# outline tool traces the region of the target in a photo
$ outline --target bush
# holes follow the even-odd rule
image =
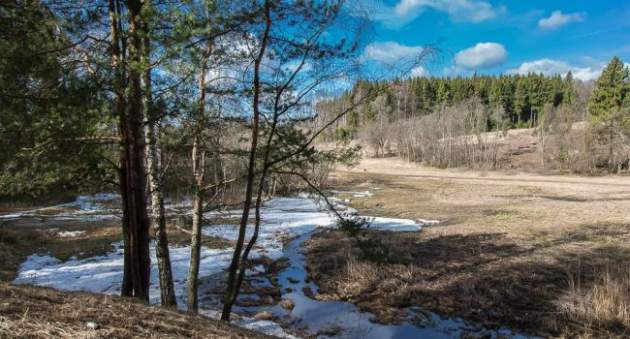
[[[371,221],[369,218],[362,217],[356,216],[351,216],[349,217],[345,217],[339,218],[338,223],[339,228],[345,233],[350,236],[356,238],[363,231],[368,229],[370,225]]]

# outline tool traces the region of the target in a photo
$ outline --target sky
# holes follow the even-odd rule
[[[509,74],[535,72],[547,75],[573,73],[575,77],[583,81],[596,80],[606,63],[615,55],[630,64],[630,0],[359,0],[360,5],[369,12],[374,22],[374,34],[366,45],[362,55],[365,60],[374,63],[390,63],[422,52],[424,47],[431,47],[434,52],[422,64],[411,71],[411,75],[450,76],[481,74]]]

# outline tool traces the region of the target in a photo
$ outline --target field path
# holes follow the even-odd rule
[[[421,178],[444,179],[460,181],[487,181],[495,184],[555,187],[561,185],[600,186],[609,186],[628,189],[630,194],[630,177],[620,176],[609,176],[593,177],[570,175],[548,175],[511,171],[487,171],[456,169],[438,169],[407,162],[399,158],[389,158],[371,159],[362,159],[359,165],[353,168],[339,168],[340,172],[379,174]]]

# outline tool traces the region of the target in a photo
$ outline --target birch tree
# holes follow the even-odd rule
[[[163,195],[162,191],[161,158],[159,143],[159,131],[160,117],[154,105],[152,90],[151,34],[151,19],[153,15],[150,1],[146,0],[143,24],[143,47],[144,85],[144,104],[146,120],[145,124],[146,142],[146,155],[147,173],[149,185],[149,193],[151,205],[151,226],[155,240],[155,247],[159,278],[161,305],[169,307],[176,307],[177,303],[174,288],[166,227],[166,219]]]

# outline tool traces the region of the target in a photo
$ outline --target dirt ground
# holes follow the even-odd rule
[[[630,177],[603,177],[551,176],[513,172],[482,172],[425,168],[393,158],[363,160],[356,168],[336,170],[331,183],[337,189],[373,192],[371,197],[351,198],[351,205],[364,214],[440,220],[439,224],[425,227],[422,232],[401,234],[369,232],[364,237],[377,239],[387,256],[386,262],[370,260],[357,247],[356,242],[337,231],[323,232],[309,243],[309,265],[311,277],[322,287],[319,298],[351,300],[361,307],[376,313],[381,321],[395,321],[401,306],[420,305],[443,316],[458,317],[491,327],[508,327],[524,333],[547,337],[630,337],[630,305],[630,215],[627,211],[630,198]]]
[[[266,336],[200,316],[192,316],[164,308],[149,306],[139,302],[117,297],[75,292],[64,292],[47,288],[27,286],[14,286],[0,282],[0,338],[179,338],[271,338]]]

